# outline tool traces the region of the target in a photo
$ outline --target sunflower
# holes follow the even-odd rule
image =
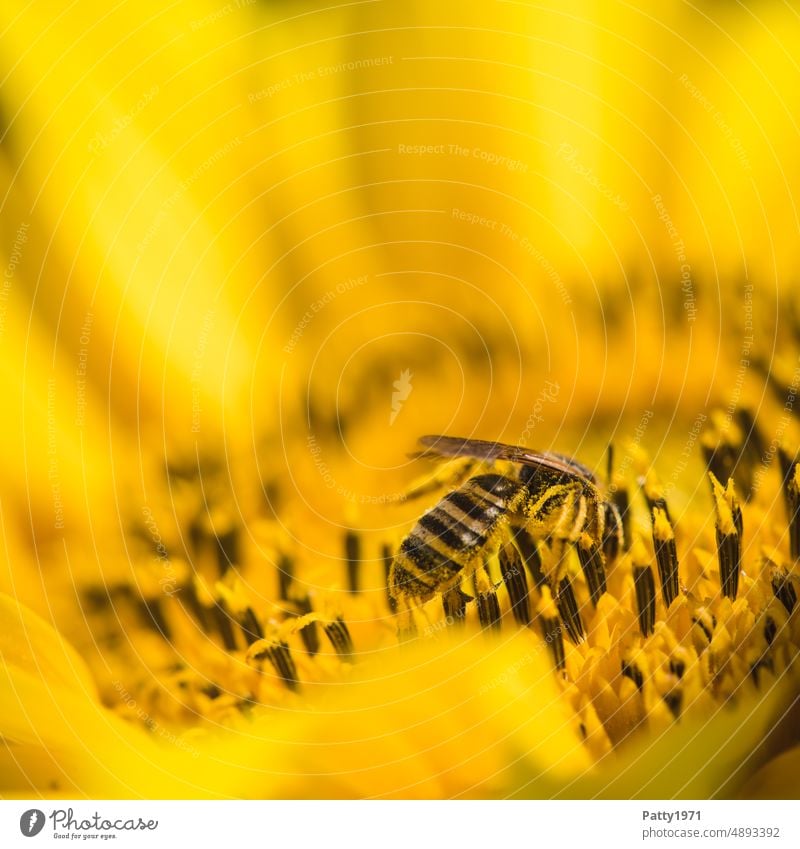
[[[81,1],[45,20],[32,7],[12,2],[2,9],[0,99],[3,283],[0,292],[0,368],[7,409],[0,494],[4,543],[0,585],[0,791],[5,797],[474,798],[797,796],[800,511],[798,309],[792,284],[797,240],[797,17],[786,5],[595,4],[575,3],[424,4],[190,3],[162,6],[125,3],[101,12]],[[523,466],[508,457],[450,458],[432,465],[412,454],[423,433],[498,441],[562,463],[525,491],[524,528],[504,510],[481,544],[453,495],[486,480],[516,481]],[[449,584],[418,570],[397,578],[415,539],[455,563]],[[448,525],[430,531],[448,497]]]

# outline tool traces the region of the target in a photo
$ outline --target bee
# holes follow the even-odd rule
[[[569,544],[576,547],[593,603],[606,591],[605,562],[613,560],[624,543],[622,519],[615,503],[604,498],[592,470],[570,457],[552,452],[538,452],[523,447],[488,441],[440,436],[423,436],[420,440],[421,450],[415,457],[464,458],[467,471],[479,470],[444,496],[433,508],[424,513],[401,543],[389,570],[389,592],[399,613],[457,589],[463,580],[472,576],[480,593],[487,588],[488,577],[482,567],[486,556],[497,550],[512,531],[523,531],[562,553]],[[559,575],[550,576],[554,591],[558,591]]]

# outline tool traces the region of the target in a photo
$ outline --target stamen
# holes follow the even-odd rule
[[[536,587],[547,586],[547,580],[542,570],[542,563],[536,541],[525,529],[520,527],[515,532],[514,540],[522,556],[529,573]]]
[[[224,599],[218,599],[211,609],[214,622],[221,637],[226,650],[231,651],[236,651],[237,645],[232,626],[231,616],[226,603]]]
[[[606,576],[602,553],[599,547],[594,544],[587,534],[583,534],[576,545],[579,560],[590,592],[592,603],[596,607],[600,598],[606,591]]]
[[[344,621],[341,617],[337,617],[334,621],[324,625],[325,632],[337,653],[342,657],[349,658],[353,652],[353,646],[351,637],[348,629]]]
[[[637,603],[639,624],[642,635],[646,637],[653,633],[655,625],[656,608],[655,581],[650,566],[640,566],[634,565],[633,570],[635,591]]]
[[[179,597],[179,602],[182,606],[186,603],[184,609],[195,618],[203,632],[209,633],[211,625],[206,609],[200,601],[195,584],[190,581]]]
[[[603,506],[605,525],[602,542],[602,550],[606,560],[610,563],[614,562],[618,556],[620,551],[625,545],[625,539],[622,519],[618,507],[613,502],[605,501]]]
[[[663,700],[675,718],[676,720],[680,717],[683,695],[683,694],[679,689],[674,689],[663,696]]]
[[[240,624],[248,646],[259,640],[264,638],[264,632],[252,608],[248,606],[241,615],[241,620]]]
[[[299,633],[307,652],[310,656],[314,656],[319,650],[320,644],[320,639],[317,621],[310,621],[299,630]],[[307,596],[297,602],[298,613],[301,617],[312,612],[312,606],[310,598]]]
[[[290,588],[294,580],[294,566],[293,561],[287,554],[281,554],[277,563],[279,583],[279,599],[285,601],[289,600],[290,596]]]
[[[360,575],[359,575],[361,559],[362,561],[360,539],[354,531],[350,530],[345,533],[345,555],[347,564],[348,588],[351,593],[356,593],[359,591]]]
[[[777,567],[772,572],[771,584],[774,595],[782,604],[789,614],[791,614],[797,602],[797,595],[793,584],[790,580],[788,572],[784,569]]]
[[[611,495],[611,500],[620,518],[622,530],[621,533],[623,548],[627,549],[630,545],[631,536],[630,519],[630,502],[629,495],[626,489],[618,488]]]
[[[733,479],[746,501],[750,501],[754,480],[753,471],[759,464],[765,453],[765,446],[752,414],[744,409],[737,409],[732,419],[723,417],[719,414],[713,414],[701,437],[701,444],[707,468],[720,481]]]
[[[634,682],[638,690],[641,692],[644,682],[643,676],[641,671],[635,663],[630,663],[623,659],[621,662],[621,674]]]
[[[673,529],[666,510],[660,507],[655,507],[652,512],[653,522],[653,539],[664,603],[667,610],[679,592],[679,566]]]
[[[579,610],[572,586],[569,577],[564,577],[560,583],[555,601],[560,616],[573,643],[578,644],[584,637],[584,629]]]
[[[393,557],[391,545],[385,544],[382,547],[382,557],[384,565],[385,581],[387,602],[390,612],[394,615],[397,610],[397,602],[391,593],[389,586],[389,580]]]
[[[716,536],[722,591],[724,596],[732,599],[736,599],[741,565],[741,537],[743,529],[742,511],[735,494],[732,478],[728,482],[727,487],[723,488],[712,472],[709,472],[717,519],[716,524]]]
[[[240,547],[239,532],[237,527],[233,526],[231,529],[221,534],[215,534],[214,538],[216,542],[218,564],[220,571],[220,575],[224,575],[229,567],[237,565],[241,563],[240,556]]]
[[[556,618],[550,618],[542,617],[541,621],[543,637],[550,648],[556,668],[560,670],[564,669],[566,665],[561,622]]]
[[[697,615],[691,617],[692,623],[698,627],[705,637],[708,644],[712,643],[713,633],[716,627],[716,618],[704,608],[698,608]]]
[[[671,673],[675,675],[677,678],[681,679],[685,672],[685,664],[682,660],[676,659],[670,659],[669,666]]]
[[[771,646],[777,633],[777,626],[774,620],[769,616],[765,617],[764,635],[767,645]]]
[[[499,560],[502,578],[508,592],[511,603],[511,609],[515,619],[520,625],[526,627],[530,624],[531,618],[527,581],[521,555],[513,542],[503,546],[499,552]]]
[[[563,626],[560,621],[549,587],[545,586],[542,590],[537,607],[538,618],[541,624],[542,634],[551,651],[556,669],[562,670],[566,667],[563,639]]]
[[[496,593],[492,590],[478,594],[476,600],[477,607],[480,624],[484,628],[490,628],[499,629],[501,616],[500,609]]]
[[[153,628],[165,639],[169,641],[171,637],[170,629],[165,618],[161,600],[157,598],[149,600],[140,597],[139,604],[143,621],[146,626]]]
[[[259,660],[268,659],[289,690],[296,691],[298,682],[296,667],[287,643],[282,641],[268,646],[252,655],[252,659]]]
[[[645,477],[639,481],[642,487],[642,491],[649,509],[652,518],[657,509],[663,512],[668,522],[672,523],[663,487],[652,469],[651,469]]]
[[[782,449],[778,451],[783,477],[783,489],[788,519],[790,535],[790,554],[793,560],[800,560],[800,464],[796,458],[790,458]]]

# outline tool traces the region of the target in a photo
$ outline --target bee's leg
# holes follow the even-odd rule
[[[397,604],[397,611],[395,618],[397,630],[398,642],[403,643],[415,638],[418,634],[416,623],[413,616],[412,607],[406,598],[401,598]]]
[[[466,457],[452,459],[439,464],[433,472],[420,477],[413,481],[403,496],[404,501],[412,500],[429,495],[445,488],[454,489],[458,487],[470,476],[474,473],[479,463],[473,458]]]
[[[496,628],[500,626],[501,613],[495,587],[490,577],[486,560],[485,554],[476,558],[472,574],[473,583],[476,595],[475,599],[480,623],[483,628]]]

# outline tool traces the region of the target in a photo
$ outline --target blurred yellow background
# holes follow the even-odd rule
[[[669,469],[711,404],[769,404],[757,362],[792,376],[797,239],[799,18],[788,4],[544,2],[318,4],[196,1],[172,4],[3,4],[0,55],[2,74],[0,187],[2,191],[0,368],[6,418],[0,486],[6,534],[73,567],[65,537],[89,570],[107,570],[126,549],[126,516],[151,500],[166,458],[213,457],[225,465],[241,501],[262,500],[293,520],[313,549],[357,511],[361,522],[389,528],[414,514],[382,504],[419,472],[405,457],[422,432],[470,435],[563,450],[598,467],[608,443],[633,439],[644,418],[648,450]]]

